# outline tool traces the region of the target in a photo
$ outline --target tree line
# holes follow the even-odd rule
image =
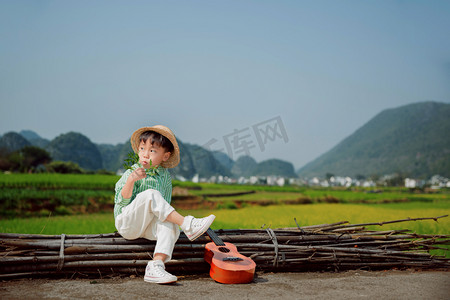
[[[43,173],[47,172],[52,173],[59,173],[66,174],[70,173],[74,174],[93,173],[93,171],[87,171],[80,167],[77,163],[69,161],[54,161],[48,151],[36,146],[27,146],[15,151],[9,151],[5,148],[0,148],[0,170],[4,172],[35,173]],[[106,174],[104,173],[113,174],[105,170],[99,170],[95,173],[99,173]]]

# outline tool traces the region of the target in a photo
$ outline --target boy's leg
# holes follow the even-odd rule
[[[128,239],[136,239],[142,236],[149,225],[154,222],[155,217],[162,222],[165,221],[179,225],[189,239],[193,241],[208,230],[216,216],[212,215],[205,218],[198,219],[191,216],[184,217],[177,212],[163,197],[159,191],[150,189],[137,195],[133,202],[124,208],[122,212],[116,219],[116,228],[122,236]]]
[[[209,215],[208,217],[202,218],[195,218],[192,216],[188,216],[184,217],[182,224],[180,226],[190,241],[193,241],[206,232],[213,222],[215,218],[215,215]],[[175,213],[177,212],[175,210],[174,212],[170,214],[168,218]]]
[[[214,220],[216,216],[212,215],[207,217],[198,219],[192,216],[188,216],[184,217],[175,210],[169,214],[166,221],[179,225],[189,239],[189,240],[193,241],[207,231],[210,226]]]
[[[205,232],[216,217],[212,215],[206,218],[198,219],[191,216],[184,217],[165,201],[160,192],[156,190],[147,190],[137,195],[133,202],[124,208],[121,214],[117,216],[115,224],[118,231],[125,239],[136,239],[142,237],[152,240],[157,240],[157,244],[155,248],[154,260],[150,261],[147,266],[144,280],[148,282],[161,283],[169,283],[174,282],[178,279],[173,275],[165,271],[164,262],[170,260],[173,250],[174,245],[179,236],[178,224],[182,228],[190,240],[193,240]]]
[[[165,271],[165,267],[164,263],[170,260],[172,256],[174,246],[179,236],[179,230],[178,225],[168,222],[162,222],[158,220],[156,223],[156,228],[150,228],[148,234],[156,236],[156,244],[154,252],[153,260],[148,262],[144,278],[146,282],[165,284],[172,283],[177,281],[177,277]]]
[[[174,208],[167,203],[162,196],[159,191],[153,190],[147,190],[137,195],[135,199],[127,206],[123,210],[121,214],[117,216],[115,224],[118,231],[125,239],[136,239],[144,236],[149,227],[151,228],[156,226],[156,221],[158,220],[162,222],[174,211]],[[148,239],[154,240],[156,237],[150,237],[147,232]]]
[[[177,212],[171,205],[166,202],[159,191],[151,189],[138,194],[133,202],[124,208],[121,214],[116,217],[116,227],[118,231],[124,238],[131,239],[142,237],[144,233],[150,225],[155,226],[156,218],[162,222],[167,221],[179,225],[189,239],[193,241],[201,235],[206,232],[216,217],[213,214],[207,217],[198,219],[191,216],[184,217]]]
[[[145,273],[144,277],[144,281],[151,283],[165,284],[177,282],[177,277],[169,273],[165,270],[165,266],[162,260],[152,260],[148,262]]]
[[[177,223],[180,223],[188,238],[192,240],[196,238],[205,232],[209,228],[215,217],[214,215],[201,219],[197,219],[191,216],[184,217],[175,211],[174,211],[167,216],[166,222],[156,221],[156,227],[149,227],[147,231],[147,236],[143,237],[151,237],[156,236],[156,243],[153,260],[148,262],[145,273],[144,280],[147,282],[163,284],[172,283],[177,281],[177,277],[171,274],[166,271],[164,263],[171,259],[174,247],[179,235],[179,231]]]
[[[156,228],[148,228],[153,232],[148,232],[142,237],[151,239],[152,237],[156,238],[156,243],[154,253],[154,259],[158,259],[166,262],[170,260],[172,256],[173,251],[175,244],[179,237],[180,233],[178,225],[168,222],[160,222],[159,219],[156,223]]]
[[[179,226],[181,226],[183,222],[185,217],[180,214],[175,210],[174,211],[170,213],[166,219],[166,221],[176,224]]]

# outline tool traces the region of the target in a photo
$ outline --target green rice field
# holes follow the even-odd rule
[[[387,221],[408,218],[435,217],[450,213],[448,206],[442,205],[427,208],[420,204],[391,204],[377,205],[355,204],[319,204],[295,205],[255,206],[230,210],[225,209],[211,210],[178,210],[185,215],[189,214],[200,217],[205,216],[211,213],[216,214],[216,220],[213,225],[213,229],[250,228],[272,227],[270,228],[296,227],[295,218],[300,226],[303,226],[346,221],[352,224]],[[90,234],[115,232],[113,213],[102,213],[100,214],[88,214],[68,216],[56,216],[25,218],[5,219],[0,220],[0,232],[48,234]],[[371,226],[375,229],[409,229],[413,232],[428,234],[448,234],[450,230],[450,217],[438,219],[438,223],[432,220],[414,221],[380,226]]]
[[[379,222],[406,218],[435,217],[450,214],[450,192],[446,190],[429,193],[412,193],[406,189],[396,188],[384,188],[375,192],[368,189],[322,189],[292,186],[284,187],[228,185],[212,184],[197,184],[186,182],[174,182],[174,186],[187,191],[188,195],[197,199],[200,204],[196,209],[178,209],[183,214],[189,214],[200,217],[213,213],[217,216],[213,229],[226,228],[296,227],[294,217],[301,226],[347,221],[353,224],[358,223]],[[81,234],[106,233],[115,231],[112,210],[114,195],[114,185],[119,177],[111,175],[12,174],[0,174],[0,232],[55,234]],[[409,229],[414,232],[428,234],[448,234],[450,230],[450,216],[435,222],[431,220],[384,225],[382,229]],[[211,194],[226,194],[253,191],[249,194],[227,197],[210,197]],[[202,201],[218,202],[216,206],[201,206]],[[182,203],[183,199],[174,201],[175,208],[178,203]],[[291,204],[292,200],[309,200]],[[235,204],[236,200],[240,203],[239,208]],[[265,205],[258,204],[265,201]]]

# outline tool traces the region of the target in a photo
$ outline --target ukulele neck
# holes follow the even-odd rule
[[[216,246],[225,246],[225,244],[215,232],[210,228],[208,228],[208,230],[206,232],[208,236],[209,236]]]

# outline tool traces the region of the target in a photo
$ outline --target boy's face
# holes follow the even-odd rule
[[[149,138],[146,142],[141,141],[139,147],[139,161],[146,170],[152,166],[159,166],[163,162],[167,161],[169,158],[171,153],[166,151],[165,149],[155,144],[151,145],[150,140]],[[149,162],[151,160],[152,164],[151,166]]]

